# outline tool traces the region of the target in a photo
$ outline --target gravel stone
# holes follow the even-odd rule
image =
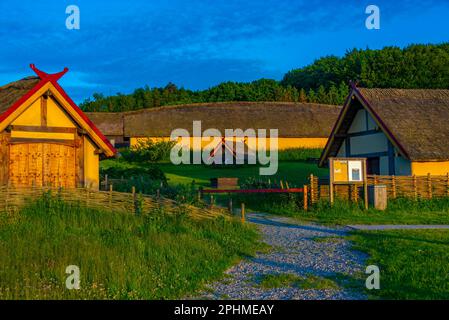
[[[299,276],[315,275],[320,276],[332,276],[337,274],[352,275],[359,273],[364,273],[366,264],[366,254],[351,250],[351,244],[343,236],[347,235],[348,228],[322,226],[317,224],[304,224],[285,217],[254,213],[247,215],[247,221],[256,225],[259,229],[265,242],[273,248],[269,253],[259,253],[253,258],[243,261],[227,270],[224,280],[209,284],[207,290],[200,295],[200,299],[248,299],[267,300],[274,299],[278,300],[309,299],[313,300],[322,299],[331,300],[352,299],[367,299],[361,288],[358,292],[344,288],[336,289],[303,289],[292,286],[283,288],[265,289],[258,285],[257,280],[261,275],[289,273]],[[327,238],[322,241],[315,241],[319,238]]]

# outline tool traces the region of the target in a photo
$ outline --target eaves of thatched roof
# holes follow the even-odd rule
[[[8,110],[12,105],[33,88],[37,85],[40,80],[37,76],[31,76],[5,85],[0,87],[0,114],[1,114]]]

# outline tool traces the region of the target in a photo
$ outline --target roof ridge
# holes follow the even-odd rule
[[[233,104],[241,104],[235,106],[238,107],[248,105],[257,105],[261,106],[265,105],[278,106],[293,106],[322,107],[333,108],[333,109],[343,107],[340,105],[335,105],[315,103],[301,102],[293,102],[271,101],[227,101],[223,102],[214,102],[192,103],[185,104],[165,105],[163,106],[146,108],[135,110],[120,112],[115,113],[132,114],[147,112],[154,112],[166,109],[187,108],[201,107],[216,106],[230,106]]]

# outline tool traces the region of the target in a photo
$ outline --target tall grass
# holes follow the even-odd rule
[[[363,202],[355,203],[338,199],[331,207],[330,202],[322,200],[307,212],[298,213],[297,216],[304,219],[316,220],[322,223],[341,224],[449,224],[449,198],[422,199],[417,201],[413,199],[403,198],[397,198],[399,199],[389,200],[387,209],[382,212],[371,207],[365,211]]]
[[[294,217],[306,221],[314,221],[326,224],[337,224],[341,225],[354,224],[449,224],[449,198],[422,199],[415,201],[414,199],[400,198],[388,201],[388,208],[384,211],[380,211],[371,207],[365,211],[363,201],[356,203],[340,199],[336,199],[333,205],[330,205],[329,201],[322,199],[317,204],[309,205],[309,211],[303,211],[303,194],[240,194],[232,196],[234,206],[238,206],[243,202],[249,210]],[[224,206],[228,200],[229,196],[223,196],[220,200]]]
[[[88,209],[82,206],[68,204],[47,196],[31,204],[12,216],[0,212],[0,299],[162,299],[179,298],[195,292],[206,282],[221,276],[222,272],[235,261],[247,255],[252,255],[258,246],[256,230],[239,222],[220,219],[208,221],[193,221],[184,215],[167,215],[161,210],[144,213],[140,216]],[[69,290],[64,286],[67,276],[65,272],[67,265],[76,265],[80,268],[81,290]]]

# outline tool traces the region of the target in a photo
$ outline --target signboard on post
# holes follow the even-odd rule
[[[359,185],[363,185],[364,189],[364,197],[365,207],[367,210],[368,202],[367,180],[366,167],[366,158],[329,158],[330,170],[330,183],[329,187],[330,195],[330,199],[331,205],[334,201],[334,187],[336,184],[345,185],[349,185],[354,184]]]

